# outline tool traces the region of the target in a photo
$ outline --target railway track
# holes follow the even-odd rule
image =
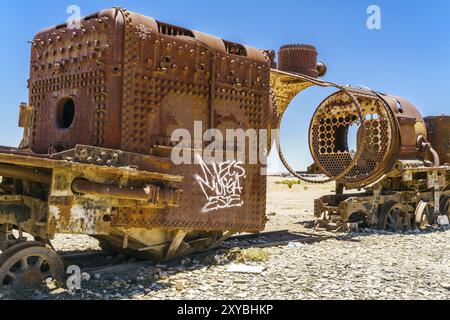
[[[116,274],[147,267],[155,266],[155,262],[145,261],[127,261],[121,257],[113,257],[106,252],[102,251],[70,254],[62,254],[61,257],[65,262],[66,265],[79,265],[84,272],[91,274]],[[323,241],[332,238],[332,236],[320,236],[303,233],[296,233],[285,230],[280,231],[266,232],[255,234],[245,234],[232,237],[222,243],[222,245],[215,250],[219,249],[228,250],[234,248],[246,249],[251,248],[265,248],[270,247],[285,246],[292,242],[307,244]],[[188,258],[192,260],[204,258],[210,254],[213,250],[206,252],[189,255],[185,257],[176,259],[165,264],[168,267],[175,267],[180,265],[183,259]]]

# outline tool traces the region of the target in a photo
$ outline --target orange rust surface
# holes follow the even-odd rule
[[[49,219],[52,232],[92,232],[102,234],[110,227],[179,228],[192,230],[237,231],[254,231],[264,229],[266,219],[265,215],[266,177],[261,175],[262,164],[242,165],[245,175],[241,182],[241,204],[203,212],[207,199],[195,177],[203,172],[200,165],[174,166],[170,158],[171,149],[177,144],[171,141],[173,130],[185,128],[194,136],[194,121],[200,121],[204,129],[217,128],[225,135],[225,129],[267,129],[272,126],[273,112],[270,102],[270,62],[263,51],[199,32],[163,23],[151,18],[122,9],[109,9],[83,19],[81,29],[68,29],[66,25],[61,25],[39,32],[33,40],[30,71],[30,101],[27,110],[32,109],[32,126],[25,131],[24,148],[20,150],[0,148],[0,162],[47,171],[53,178],[49,192],[49,205],[53,214]],[[143,188],[147,185],[158,185],[169,200],[168,205],[156,207],[142,202],[105,199],[76,194],[70,188],[72,181],[81,178],[113,188]],[[87,215],[73,222],[73,216],[84,210]],[[101,220],[105,215],[111,216],[105,225]],[[95,223],[97,228],[88,230]]]

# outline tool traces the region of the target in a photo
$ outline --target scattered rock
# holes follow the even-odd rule
[[[288,248],[293,249],[298,249],[303,247],[305,245],[299,242],[291,242],[288,244]]]
[[[441,286],[445,289],[450,290],[450,283],[446,282],[448,283],[445,282],[440,284],[442,285]]]
[[[228,267],[227,272],[234,273],[249,273],[258,274],[263,272],[265,268],[264,266],[255,265],[239,264],[232,264]]]
[[[246,299],[248,296],[248,294],[244,292],[240,292],[236,294],[236,297],[240,299]]]
[[[87,273],[85,272],[81,274],[81,277],[83,281],[89,281],[91,280],[91,276]]]
[[[58,295],[67,293],[67,290],[66,290],[62,288],[57,288],[59,289],[56,289],[52,291],[51,292],[52,295]]]
[[[175,287],[177,291],[182,291],[184,288],[184,283],[180,281],[178,281],[175,283]]]
[[[216,255],[214,258],[216,262],[218,265],[222,265],[228,263],[229,261],[227,257],[223,255]]]

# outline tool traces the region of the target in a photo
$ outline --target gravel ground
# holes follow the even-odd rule
[[[388,299],[450,299],[449,269],[450,255],[446,249],[450,240],[450,232],[418,235],[372,235],[324,241],[320,243],[293,248],[280,247],[270,249],[270,260],[262,264],[266,269],[263,273],[255,275],[230,274],[226,272],[227,266],[219,266],[204,270],[191,271],[173,276],[168,282],[170,284],[185,283],[182,290],[178,291],[173,286],[153,292],[141,298],[174,298],[179,299],[188,298],[231,299],[235,298],[256,299]],[[423,243],[432,244],[425,247]]]
[[[91,274],[83,283],[82,292],[71,293],[62,289],[36,291],[30,297],[36,299],[136,299],[140,300],[179,299],[359,299],[450,299],[450,231],[440,230],[421,232],[417,230],[404,234],[395,234],[365,230],[358,234],[330,234],[335,238],[307,245],[293,245],[252,250],[249,265],[262,267],[263,271],[255,274],[235,273],[227,272],[230,265],[240,262],[232,259],[242,259],[242,253],[250,250],[232,250],[239,255],[223,250],[199,256],[183,259],[181,263],[166,265],[149,265],[131,268],[124,273],[106,274]],[[311,199],[330,192],[332,186],[319,187],[309,186],[307,192],[302,185],[289,189],[285,186],[276,185],[271,177],[269,184],[268,213],[272,214],[268,230],[284,229],[312,233],[307,227],[313,219]],[[68,236],[59,236],[54,243],[58,251],[71,252],[98,250],[98,243],[88,237]],[[121,261],[122,257],[105,257],[113,261]],[[238,247],[246,243],[235,243]]]

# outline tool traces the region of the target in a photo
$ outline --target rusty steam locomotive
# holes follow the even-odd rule
[[[360,226],[373,227],[394,232],[425,227],[433,224],[448,225],[450,216],[450,165],[450,116],[440,116],[423,118],[417,108],[403,98],[385,94],[365,88],[342,86],[313,78],[318,74],[313,72],[309,76],[297,74],[308,72],[291,61],[300,61],[305,46],[286,46],[280,53],[289,57],[279,61],[281,66],[291,73],[272,70],[272,86],[275,92],[279,127],[285,112],[293,98],[311,86],[334,87],[339,90],[327,98],[320,104],[312,118],[309,134],[309,147],[315,163],[311,168],[323,174],[326,178],[311,178],[297,173],[284,158],[279,138],[278,143],[280,158],[290,173],[299,179],[314,183],[322,183],[336,181],[336,193],[322,198],[315,201],[315,213],[318,227],[339,230],[346,230]],[[350,149],[351,131],[355,132],[356,150]],[[344,190],[360,191],[353,193]]]
[[[113,8],[83,18],[80,28],[72,29],[65,23],[37,33],[32,43],[29,89],[29,102],[21,105],[19,126],[25,129],[20,148],[0,147],[0,241],[0,286],[20,286],[40,283],[48,277],[62,279],[64,272],[63,263],[50,244],[56,234],[85,234],[97,238],[103,249],[149,259],[164,260],[215,247],[235,233],[263,231],[266,221],[266,177],[260,174],[264,164],[239,164],[236,176],[240,187],[226,205],[217,205],[205,213],[205,202],[212,199],[194,177],[203,170],[200,164],[173,165],[171,154],[175,144],[170,137],[178,127],[194,131],[194,121],[200,121],[204,128],[271,129],[279,127],[284,113],[293,98],[303,90],[314,85],[336,87],[340,91],[324,101],[315,114],[311,127],[310,144],[314,159],[322,172],[337,183],[337,194],[316,201],[316,215],[323,221],[335,221],[342,225],[361,220],[387,228],[402,228],[411,224],[413,211],[421,223],[448,213],[448,164],[449,124],[447,117],[423,119],[415,108],[405,100],[365,90],[339,86],[319,79],[326,71],[326,65],[317,62],[317,52],[312,46],[290,45],[280,48],[278,69],[273,51],[257,49],[200,32],[172,25],[120,8]],[[351,152],[347,146],[348,127],[355,123],[359,125],[357,152]],[[349,195],[340,191],[357,187],[366,190],[365,194]],[[35,242],[26,241],[23,232],[33,235]],[[287,167],[291,169],[280,152]]]

